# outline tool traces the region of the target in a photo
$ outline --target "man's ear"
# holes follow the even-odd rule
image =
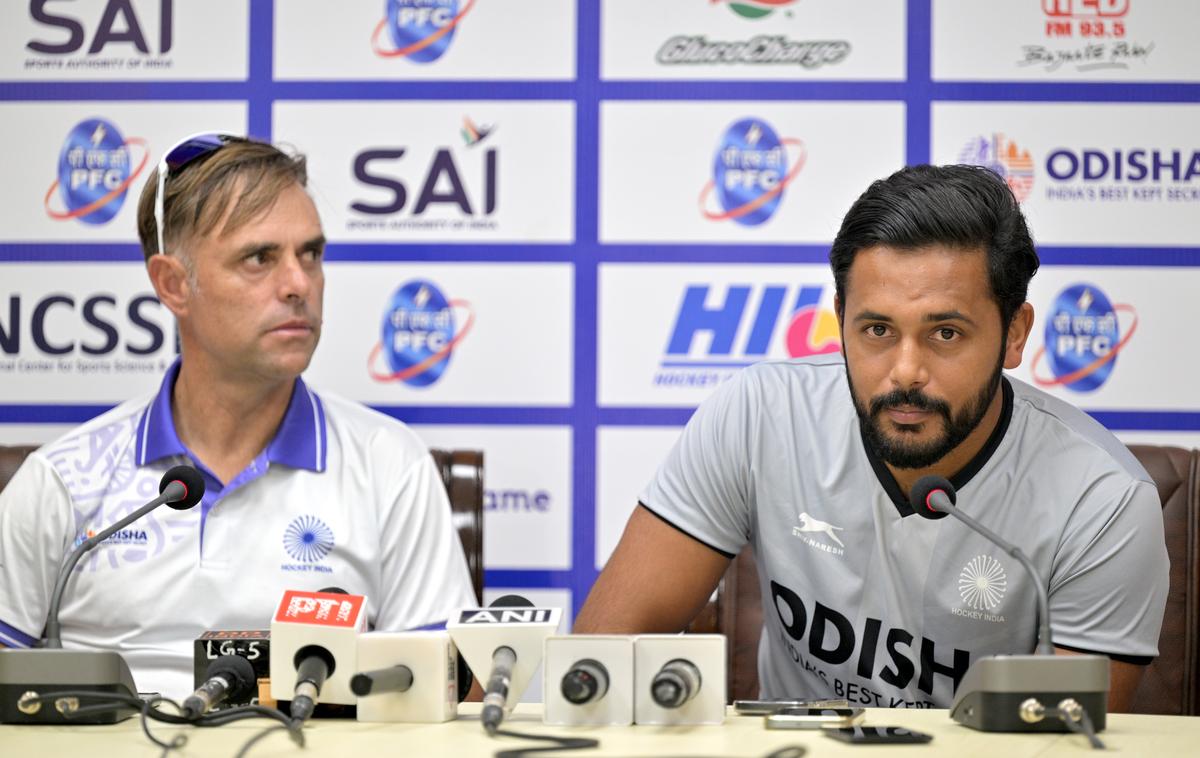
[[[1007,343],[1004,356],[1004,369],[1014,369],[1021,364],[1024,347],[1033,327],[1034,319],[1034,310],[1032,305],[1027,302],[1020,306],[1007,328]]]
[[[151,257],[147,263],[149,277],[158,298],[177,318],[186,315],[192,294],[192,289],[184,263],[176,255],[158,254]]]

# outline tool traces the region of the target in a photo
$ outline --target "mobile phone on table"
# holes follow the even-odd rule
[[[821,728],[825,735],[834,739],[852,744],[918,744],[927,743],[934,739],[931,735],[901,727],[893,726],[837,726],[839,727]]]
[[[844,727],[858,724],[863,718],[864,712],[863,708],[815,708],[787,708],[765,716],[765,725],[767,729],[817,729],[825,727]]]
[[[819,699],[767,700],[735,700],[733,704],[735,711],[738,715],[766,715],[777,712],[786,708],[846,708],[850,706],[846,699]]]

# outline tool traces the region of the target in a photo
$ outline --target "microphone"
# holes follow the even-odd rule
[[[240,655],[221,655],[207,669],[205,682],[183,701],[182,705],[186,717],[195,718],[205,713],[228,698],[239,699],[247,697],[253,692],[257,681],[254,669],[251,663]]]
[[[677,658],[666,663],[655,675],[651,683],[651,692],[653,700],[661,707],[670,709],[679,708],[689,701],[699,692],[702,680],[700,670],[689,660]]]
[[[489,669],[480,720],[489,734],[494,734],[515,699],[519,698],[541,660],[545,638],[556,631],[561,617],[561,608],[537,608],[525,598],[515,595],[506,595],[496,600],[486,609],[467,609],[460,612],[458,619],[447,624],[447,629],[474,672]]]
[[[359,635],[357,642],[357,663],[364,671],[353,676],[350,681],[351,690],[358,696],[356,717],[363,722],[441,723],[457,717],[458,663],[459,657],[455,646],[447,632],[423,630],[406,632],[372,632]]]
[[[0,723],[83,724],[116,723],[136,713],[136,709],[124,704],[106,708],[80,708],[78,699],[65,696],[45,705],[32,699],[57,692],[76,690],[106,691],[121,696],[136,697],[137,689],[127,663],[118,652],[110,650],[66,650],[62,648],[59,614],[67,584],[81,558],[110,536],[164,504],[182,510],[194,506],[204,495],[204,480],[197,470],[186,464],[168,470],[160,482],[160,496],[78,545],[69,553],[58,575],[49,603],[45,626],[45,636],[41,648],[4,650],[0,657]]]
[[[1103,731],[1105,724],[1110,671],[1107,657],[1098,655],[1055,656],[1052,640],[1046,584],[1031,561],[1020,549],[957,508],[954,488],[945,478],[930,474],[918,480],[910,490],[910,502],[915,512],[925,518],[936,519],[951,515],[1017,560],[1032,577],[1037,599],[1038,619],[1038,644],[1034,655],[999,655],[980,658],[968,669],[955,693],[950,717],[971,728],[987,731],[1070,731],[1092,728]],[[1046,717],[1058,713],[1061,721]]]
[[[355,697],[348,684],[356,666],[357,636],[367,629],[366,596],[323,592],[287,590],[284,594],[271,624],[271,695],[278,700],[291,700],[291,716],[302,721],[311,716],[318,702],[354,705]]]
[[[71,552],[60,571],[50,600],[46,622],[44,648],[61,649],[61,627],[59,621],[59,613],[66,585],[75,567],[81,558],[110,536],[164,504],[176,510],[185,510],[192,507],[202,499],[205,489],[205,484],[202,475],[191,465],[178,465],[167,471],[160,481],[160,496],[100,532],[85,540]]]
[[[608,669],[600,662],[593,659],[582,659],[575,662],[562,678],[560,687],[563,697],[569,702],[576,705],[582,705],[600,700],[607,694],[609,683]]]
[[[1037,655],[1054,655],[1049,619],[1048,600],[1045,585],[1033,564],[1017,546],[1007,541],[955,507],[956,495],[953,486],[945,478],[934,475],[928,475],[919,479],[910,490],[910,503],[918,514],[928,519],[940,519],[950,514],[1019,561],[1033,578],[1037,597],[1039,625]]]

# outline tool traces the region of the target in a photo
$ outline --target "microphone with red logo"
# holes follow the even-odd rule
[[[312,592],[289,590],[284,593],[271,625],[271,695],[278,700],[291,700],[291,714],[294,719],[307,720],[318,702],[354,705],[357,699],[350,687],[350,681],[357,668],[357,637],[367,629],[366,596],[332,592]]]
[[[1109,686],[1108,657],[1097,655],[1055,655],[1052,641],[1046,585],[1031,561],[1020,549],[957,508],[954,488],[945,478],[931,475],[920,478],[910,490],[910,503],[917,514],[932,520],[951,515],[1016,559],[1030,574],[1036,592],[1039,622],[1037,651],[1035,655],[999,655],[979,658],[967,671],[957,689],[951,711],[951,718],[969,727],[986,731],[1086,731],[1094,742],[1099,742],[1090,730],[1104,730]]]

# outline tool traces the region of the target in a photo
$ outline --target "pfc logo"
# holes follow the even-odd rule
[[[1096,285],[1080,283],[1068,287],[1059,293],[1049,311],[1044,332],[1045,345],[1035,355],[1030,369],[1035,383],[1043,387],[1064,386],[1076,392],[1091,392],[1104,384],[1114,369],[1117,355],[1128,343],[1137,328],[1137,315],[1132,305],[1111,303],[1105,293]],[[1048,378],[1038,372],[1044,355],[1052,373]],[[1130,321],[1124,335],[1118,318],[1119,313],[1125,313]]]
[[[781,202],[784,190],[803,168],[806,152],[803,142],[794,138],[780,139],[770,124],[758,118],[746,118],[733,123],[721,137],[713,161],[713,178],[702,189],[699,200],[701,214],[710,221],[733,220],[742,226],[758,226],[772,217]],[[715,190],[720,210],[711,209],[709,197]],[[786,146],[791,146],[794,152],[790,162]]]
[[[380,341],[372,351],[368,360],[368,373],[377,382],[400,381],[411,387],[427,387],[438,381],[447,369],[454,348],[470,331],[474,318],[468,302],[461,300],[448,300],[436,285],[426,280],[414,280],[401,285],[393,294],[383,318]],[[455,311],[456,307],[465,314],[465,321],[459,326]],[[380,352],[385,356],[386,370],[377,368]]]
[[[387,0],[385,16],[377,25],[371,37],[372,50],[377,56],[387,58],[403,58],[416,63],[429,63],[440,59],[448,49],[453,38],[456,27],[475,4],[474,0]],[[380,37],[386,29],[392,47],[385,47]]]
[[[79,122],[68,134],[58,157],[57,177],[46,193],[43,203],[48,215],[57,221],[76,219],[86,224],[99,225],[108,223],[120,212],[129,187],[147,166],[149,153],[146,141],[139,137],[124,137],[114,124],[102,118],[92,118]],[[63,210],[53,207],[52,201],[57,189]]]

